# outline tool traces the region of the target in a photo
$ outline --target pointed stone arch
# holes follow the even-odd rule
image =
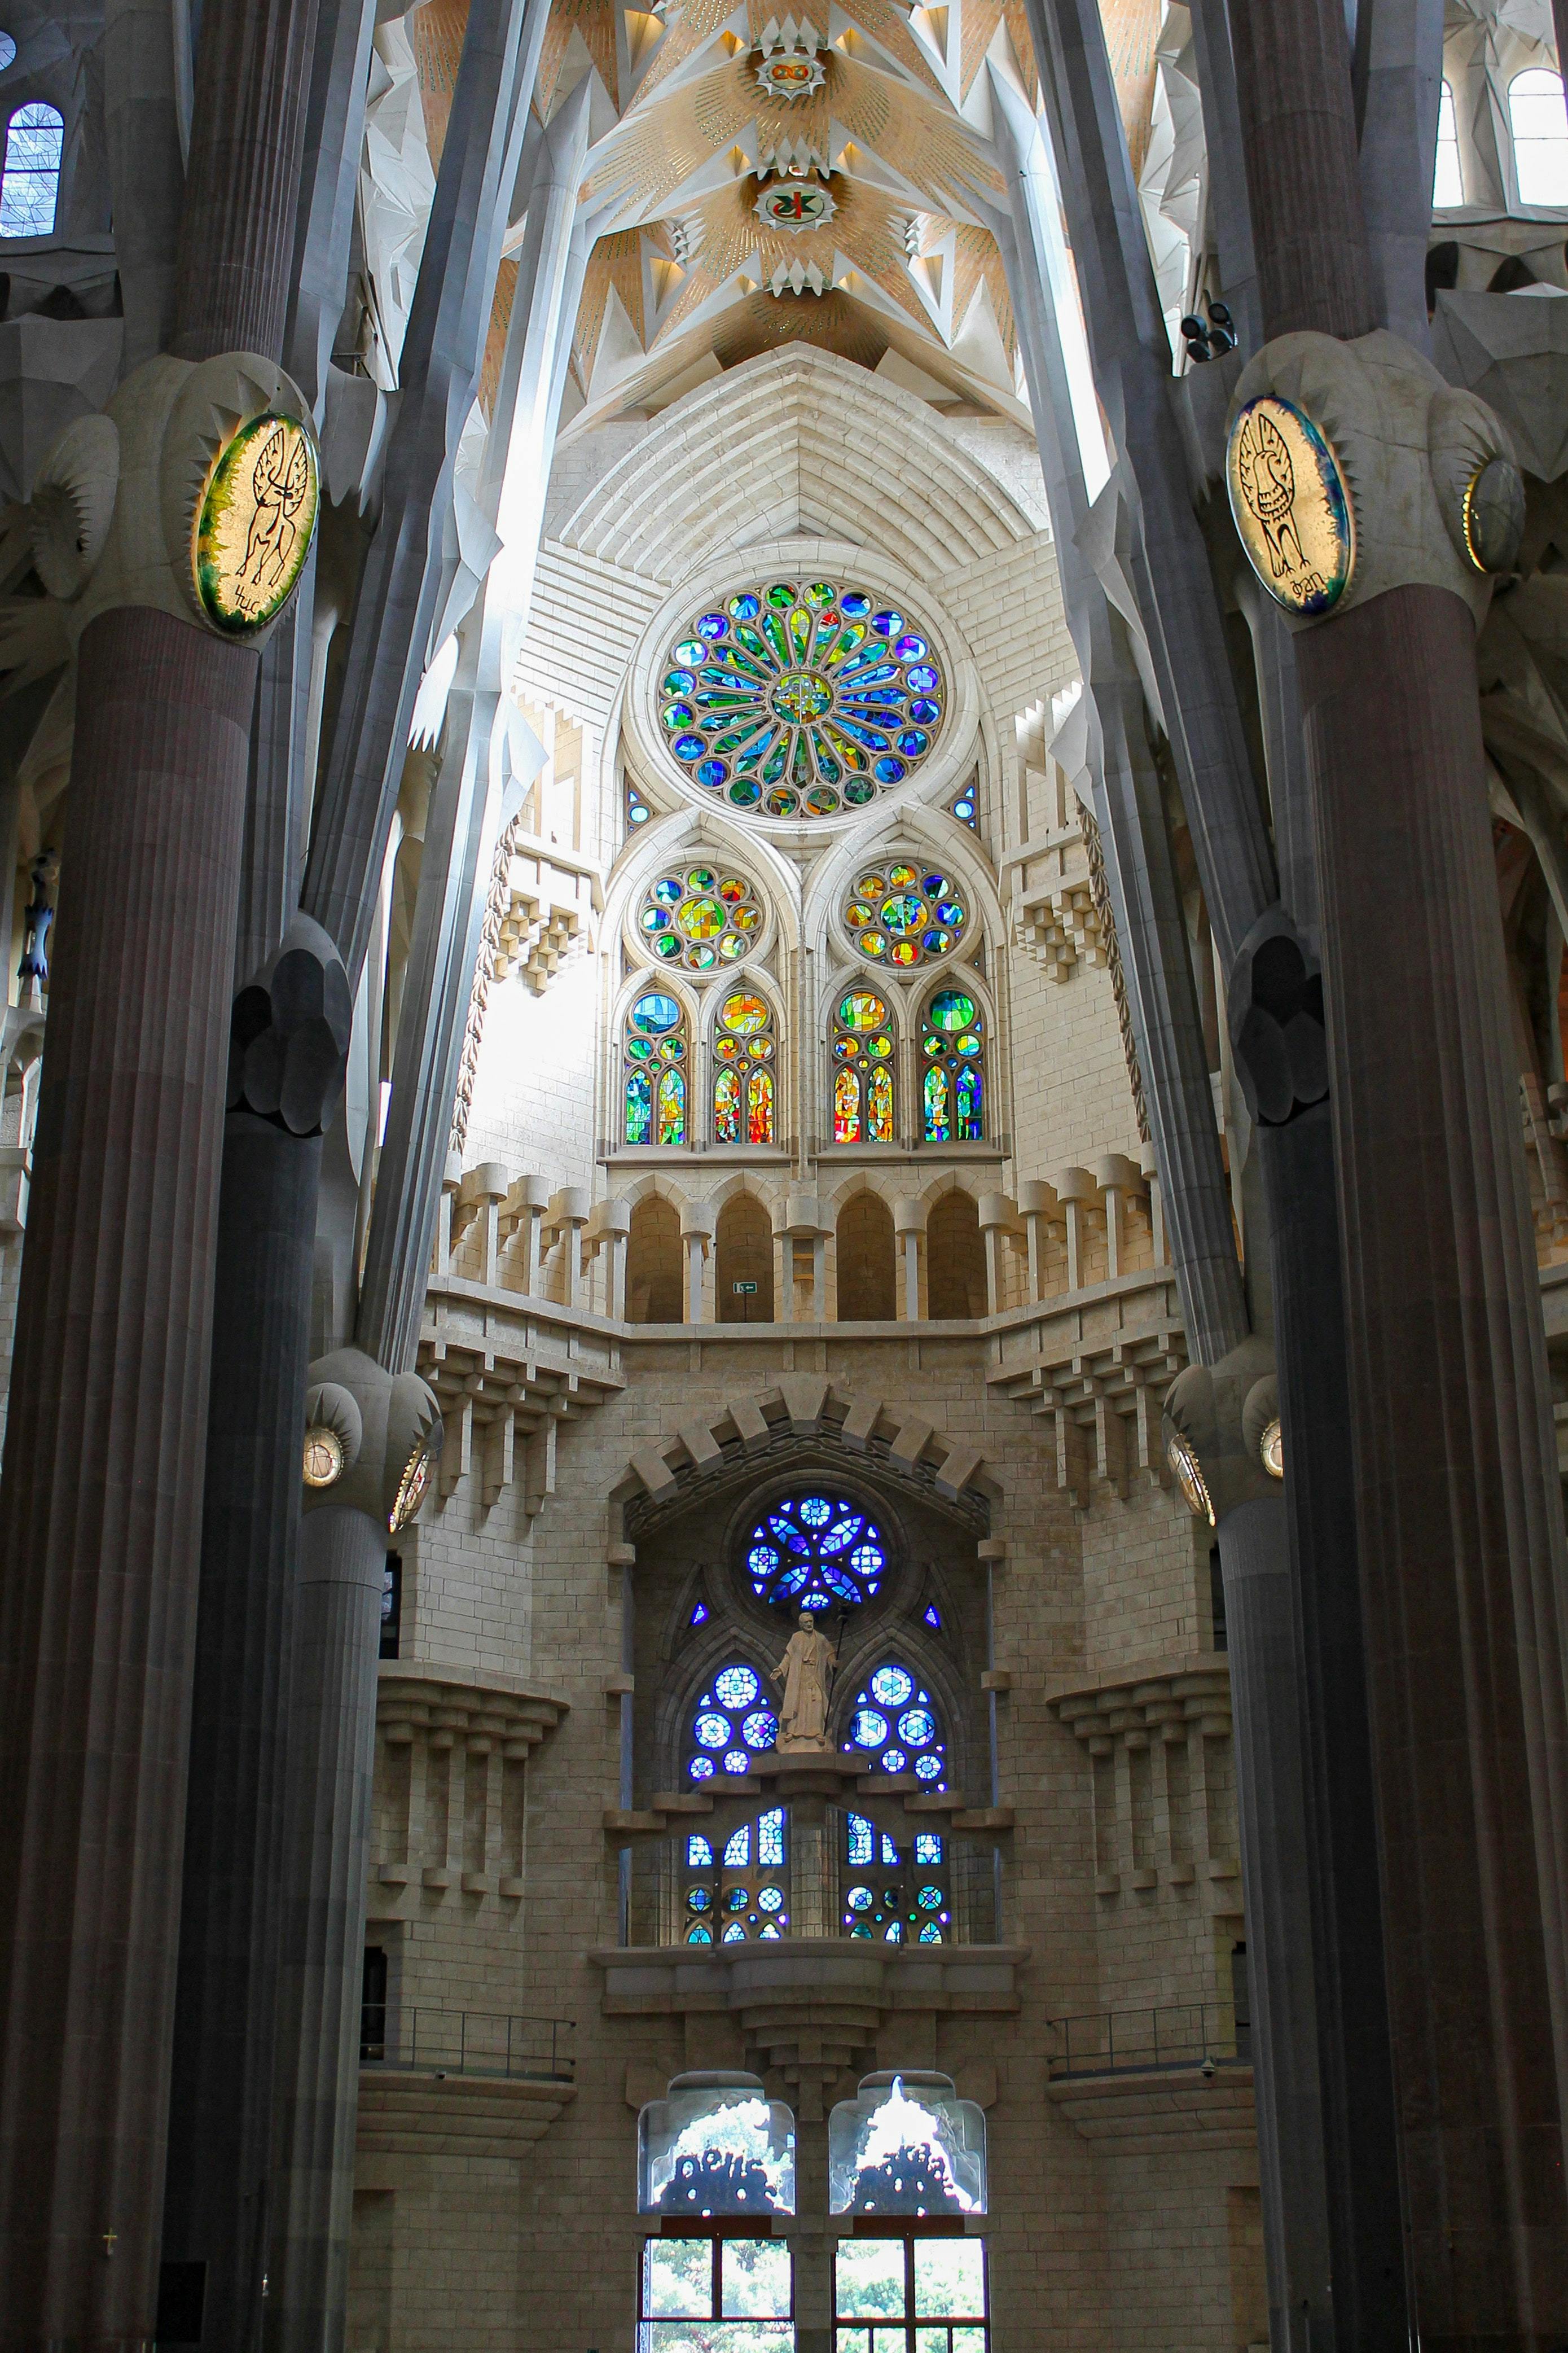
[[[689,1503],[708,1480],[731,1473],[751,1462],[760,1467],[795,1447],[857,1458],[910,1493],[939,1497],[985,1534],[992,1504],[1002,1493],[979,1449],[940,1431],[912,1406],[840,1390],[824,1377],[797,1374],[758,1394],[734,1393],[725,1399],[719,1413],[692,1420],[633,1456],[610,1501],[628,1536]]]

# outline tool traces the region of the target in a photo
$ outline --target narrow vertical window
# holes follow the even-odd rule
[[[832,1045],[834,1068],[832,1088],[833,1139],[836,1144],[889,1143],[894,1141],[893,1042],[889,1008],[880,996],[868,989],[854,989],[842,997],[835,1009]]]
[[[628,1145],[658,1144],[681,1145],[687,1142],[686,1080],[683,1067],[687,1055],[685,1014],[676,997],[656,989],[638,997],[627,1016],[623,1071],[625,1140]]]
[[[1515,76],[1509,88],[1510,121],[1513,140],[1518,193],[1521,205],[1568,206],[1568,113],[1565,110],[1563,80],[1557,72],[1545,69],[1532,69]]]
[[[921,1030],[921,1095],[922,1139],[927,1143],[972,1142],[984,1139],[984,1018],[974,998],[960,989],[942,989],[928,999]]]
[[[772,1145],[775,1139],[775,1082],[772,1066],[776,1052],[772,1008],[763,997],[748,991],[736,991],[721,1004],[716,1023],[713,1050],[716,1071],[713,1099],[713,1141],[721,1145]]]
[[[47,237],[54,233],[63,146],[63,119],[56,109],[39,101],[19,107],[7,125],[4,169],[0,183],[0,237]]]
[[[1441,83],[1432,204],[1435,210],[1461,206],[1465,201],[1453,94],[1450,83],[1446,79]]]

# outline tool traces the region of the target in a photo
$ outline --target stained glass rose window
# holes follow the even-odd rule
[[[752,883],[742,876],[700,864],[665,873],[648,887],[637,921],[644,944],[658,957],[698,972],[713,970],[743,958],[762,935],[765,920]]]
[[[939,960],[952,952],[964,933],[970,913],[957,883],[943,871],[896,862],[861,872],[843,907],[843,922],[858,953],[868,960],[902,969]]]
[[[697,616],[671,649],[658,683],[659,718],[668,750],[694,781],[737,808],[784,820],[826,818],[868,804],[880,789],[899,785],[928,755],[942,724],[947,699],[942,671],[928,636],[902,612],[865,591],[832,583],[775,580],[743,589]]]
[[[779,1503],[754,1526],[746,1554],[746,1567],[754,1593],[769,1603],[819,1612],[837,1603],[856,1604],[876,1593],[887,1566],[884,1541],[876,1525],[854,1504],[827,1493],[813,1493]]]

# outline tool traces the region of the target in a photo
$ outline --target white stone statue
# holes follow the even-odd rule
[[[837,1662],[837,1651],[825,1636],[816,1631],[811,1612],[801,1612],[798,1630],[793,1635],[771,1679],[784,1687],[777,1750],[832,1753],[826,1729],[831,1675]]]

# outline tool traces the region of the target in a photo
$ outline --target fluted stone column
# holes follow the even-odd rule
[[[155,533],[129,522],[145,485],[123,477],[110,540],[118,581],[79,628],[69,847],[21,1285],[0,1519],[0,2346],[142,2348],[153,2336],[175,1968],[226,1043],[240,845],[258,654],[208,633],[184,614]],[[251,0],[205,11],[197,102],[226,149],[196,142],[187,175],[174,339],[189,356],[247,345],[274,359],[281,350],[298,164],[289,44],[310,0]],[[274,161],[258,177],[247,160],[261,140]]]
[[[285,1881],[278,2029],[277,2163],[266,2344],[279,2353],[337,2353],[343,2341],[357,2105],[360,2010],[371,1820],[381,1599],[390,1525],[418,1503],[410,1476],[422,1461],[432,1476],[441,1427],[434,1395],[416,1375],[390,1376],[360,1350],[342,1349],[310,1366],[306,1420],[338,1446],[342,1467],[332,1481],[306,1495],[295,1613],[285,1831]]]
[[[163,2237],[165,2310],[201,2319],[201,2341],[247,2353],[256,2345],[267,2251],[283,1815],[283,1747],[300,1532],[300,1461],[321,1129],[340,1092],[353,1011],[337,951],[317,925],[298,917],[279,952],[235,1000],[218,1236],[213,1357]]]
[[[1414,2300],[1412,2324],[1425,2348],[1546,2346],[1568,2330],[1568,2201],[1563,2168],[1568,2063],[1568,1700],[1564,1683],[1563,1535],[1488,811],[1473,646],[1486,590],[1454,539],[1453,482],[1438,464],[1455,400],[1394,337],[1377,337],[1343,20],[1339,0],[1291,0],[1291,5],[1231,11],[1264,325],[1273,339],[1241,380],[1244,396],[1306,351],[1314,385],[1363,384],[1359,418],[1329,395],[1331,438],[1356,439],[1357,574],[1328,617],[1297,628],[1297,664],[1317,849],[1372,1743],[1380,1818],[1390,2004]],[[1487,413],[1476,403],[1464,420],[1484,446]]]

